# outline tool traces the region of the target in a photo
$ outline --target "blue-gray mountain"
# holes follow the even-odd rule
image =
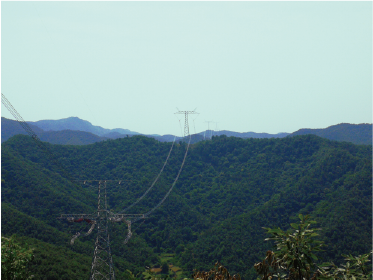
[[[110,138],[105,137],[101,137],[89,132],[81,131],[70,130],[52,131],[46,131],[34,125],[29,124],[30,127],[40,139],[41,141],[48,142],[52,144],[73,145],[84,145],[91,144],[109,139]],[[27,135],[27,134],[20,124],[16,121],[8,119],[1,117],[1,141],[2,143],[6,141],[10,138],[15,135],[22,134]]]
[[[74,117],[58,120],[43,120],[35,122],[27,122],[41,140],[55,144],[85,145],[110,139],[115,139],[139,135],[140,133],[131,131],[127,129],[107,129],[92,125],[90,122]],[[301,129],[291,134],[287,133],[270,134],[266,133],[245,132],[243,133],[224,130],[218,131],[209,130],[192,135],[191,143],[195,143],[204,140],[212,139],[211,137],[223,135],[241,138],[277,138],[290,137],[299,135],[312,134],[332,140],[351,142],[355,144],[372,144],[372,124],[354,124],[342,123],[322,129]],[[15,121],[7,119],[2,117],[2,142],[17,134],[26,134],[20,125]],[[161,142],[171,142],[175,139],[174,135],[167,134],[162,136],[158,135],[143,135],[155,139]],[[176,142],[183,139],[179,137],[176,137]]]
[[[372,145],[372,124],[365,123],[363,124],[357,124],[341,123],[341,124],[330,126],[324,129],[301,129],[289,135],[291,137],[300,135],[313,134],[330,140],[343,141],[351,142],[355,144],[361,144]]]
[[[94,126],[89,122],[81,119],[77,117],[70,117],[65,119],[55,120],[42,120],[34,122],[29,122],[27,123],[32,124],[46,131],[51,131],[72,130],[83,131],[92,133],[99,136],[113,138],[105,135],[113,133],[126,134],[141,134],[136,132],[125,129],[120,128],[112,129],[106,129],[99,126]]]

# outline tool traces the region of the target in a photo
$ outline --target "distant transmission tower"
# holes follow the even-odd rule
[[[115,280],[114,268],[111,253],[108,226],[109,221],[116,222],[124,221],[128,226],[128,234],[124,242],[127,243],[132,234],[131,229],[131,218],[145,218],[143,214],[117,214],[108,210],[107,203],[106,182],[109,180],[90,180],[91,181],[99,181],[98,192],[98,202],[97,211],[92,214],[63,214],[57,219],[64,219],[71,223],[75,223],[86,222],[92,226],[87,233],[81,236],[86,236],[91,233],[95,226],[97,227],[97,233],[93,258],[91,267],[90,280]],[[81,235],[79,232],[72,237],[71,244]],[[101,186],[103,182],[103,193],[101,193]]]
[[[210,139],[212,139],[212,129],[211,132],[210,129],[210,123],[214,122],[212,121],[204,121],[208,123],[208,128],[207,132],[208,132],[210,131],[210,135]]]
[[[179,111],[174,114],[184,114],[185,116],[184,133],[184,137],[188,136],[189,135],[189,131],[188,116],[190,114],[198,114],[198,113],[194,111],[197,109],[195,109],[192,111],[181,111],[178,109]]]
[[[215,122],[216,126],[215,125],[216,136],[219,136],[219,132],[218,125],[219,122]]]

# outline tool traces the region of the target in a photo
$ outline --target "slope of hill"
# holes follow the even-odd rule
[[[191,146],[184,168],[174,190],[164,204],[140,225],[134,224],[134,237],[126,246],[122,243],[126,230],[125,225],[113,225],[111,239],[115,266],[121,274],[128,268],[135,273],[143,271],[145,266],[160,264],[159,253],[176,253],[173,264],[183,267],[185,276],[189,276],[193,269],[209,269],[216,260],[220,261],[234,273],[239,272],[245,279],[254,279],[253,264],[262,258],[271,245],[264,242],[265,233],[262,227],[287,227],[297,213],[309,213],[322,225],[322,239],[329,245],[323,255],[326,260],[341,261],[341,253],[358,255],[366,252],[371,248],[372,208],[371,146],[332,141],[311,135],[275,139],[244,139],[223,136],[213,137],[211,141],[201,141]],[[80,225],[69,226],[54,219],[59,213],[92,212],[96,206],[96,185],[76,185],[69,182],[56,173],[56,169],[29,137],[19,135],[2,144],[2,205],[3,217],[20,217],[15,219],[2,219],[2,234],[7,235],[15,233],[57,246],[64,246],[50,233],[56,231],[60,237],[77,232]],[[163,165],[171,145],[144,136],[133,136],[81,146],[48,145],[73,177],[80,179],[117,179],[122,181],[121,185],[113,183],[108,185],[108,197],[110,209],[117,212],[134,202],[149,187]],[[179,169],[186,147],[186,142],[176,142],[166,167],[158,182],[148,196],[133,208],[131,213],[145,213],[159,202],[172,184]],[[94,235],[77,241],[76,253],[90,255],[83,249],[93,245]],[[66,243],[70,240],[65,236]]]
[[[89,132],[95,134],[99,136],[103,136],[111,132],[116,132],[122,134],[139,134],[139,133],[131,131],[127,129],[123,129],[119,128],[115,129],[106,129],[99,126],[94,126],[89,122],[81,119],[77,117],[70,117],[65,119],[55,120],[42,120],[34,122],[29,122],[27,123],[32,124],[46,131],[74,130]]]
[[[331,126],[324,129],[301,129],[289,135],[289,137],[301,135],[312,134],[325,138],[332,140],[341,141],[346,141],[351,142],[355,144],[361,144],[372,145],[372,124],[356,124],[343,123]]]
[[[96,135],[92,133],[81,131],[65,130],[61,130],[63,131],[51,131],[43,132],[40,136],[40,140],[43,141],[48,142],[52,144],[71,145],[85,145],[94,143],[107,140],[109,138],[105,137],[101,137]]]

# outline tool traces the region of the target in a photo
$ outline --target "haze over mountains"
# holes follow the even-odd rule
[[[114,129],[108,129],[92,125],[89,121],[83,120],[77,117],[70,117],[65,119],[55,120],[42,120],[34,122],[27,122],[41,140],[54,144],[78,145],[91,144],[96,142],[138,135],[142,135],[156,139],[162,142],[171,142],[176,137],[176,141],[182,138],[173,135],[146,135],[127,129],[118,128]],[[241,138],[278,138],[289,137],[299,135],[312,134],[332,140],[341,141],[346,141],[358,144],[372,144],[372,124],[354,124],[342,123],[322,129],[308,129],[304,128],[292,133],[281,133],[275,134],[248,132],[243,133],[225,130],[217,131],[208,130],[192,135],[191,143],[196,143],[205,139],[209,139],[214,136],[226,135]],[[26,134],[22,127],[15,121],[7,119],[2,117],[2,142],[17,134]]]

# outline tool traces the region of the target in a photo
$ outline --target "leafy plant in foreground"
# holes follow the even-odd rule
[[[317,279],[328,280],[334,279],[337,280],[341,279],[346,280],[352,280],[359,279],[363,280],[372,279],[372,271],[368,269],[366,263],[370,261],[369,258],[372,252],[357,256],[347,255],[343,255],[347,263],[338,267],[333,263],[324,263],[318,270],[316,274],[317,275]]]
[[[28,264],[32,261],[33,257],[33,250],[28,248],[24,248],[19,245],[14,241],[14,237],[6,238],[1,236],[1,278],[5,280],[25,280],[33,278],[27,268]]]
[[[368,270],[367,263],[372,252],[355,257],[351,255],[342,255],[347,262],[339,268],[333,262],[329,263],[323,263],[320,267],[314,262],[318,260],[314,252],[321,251],[324,242],[314,239],[318,235],[315,231],[320,229],[310,229],[310,226],[317,222],[309,220],[309,216],[304,216],[300,214],[299,217],[301,221],[299,224],[293,223],[291,225],[292,229],[285,232],[279,228],[275,229],[265,228],[271,237],[264,240],[271,240],[275,240],[276,251],[267,251],[265,259],[261,262],[255,264],[254,268],[259,275],[258,279],[264,280],[276,278],[290,280],[340,280],[354,280],[358,279],[365,280],[372,279],[372,272]]]
[[[310,279],[311,270],[315,268],[314,260],[318,259],[314,253],[321,250],[323,243],[322,241],[315,240],[314,237],[318,236],[317,229],[310,229],[310,226],[317,222],[309,220],[309,215],[304,216],[299,213],[300,223],[293,223],[291,225],[292,229],[285,232],[279,228],[275,229],[265,228],[271,237],[264,240],[274,240],[276,248],[275,252],[268,251],[264,261],[256,264],[254,266],[258,274],[262,276],[262,279],[271,279],[274,275],[274,277],[290,279]]]

